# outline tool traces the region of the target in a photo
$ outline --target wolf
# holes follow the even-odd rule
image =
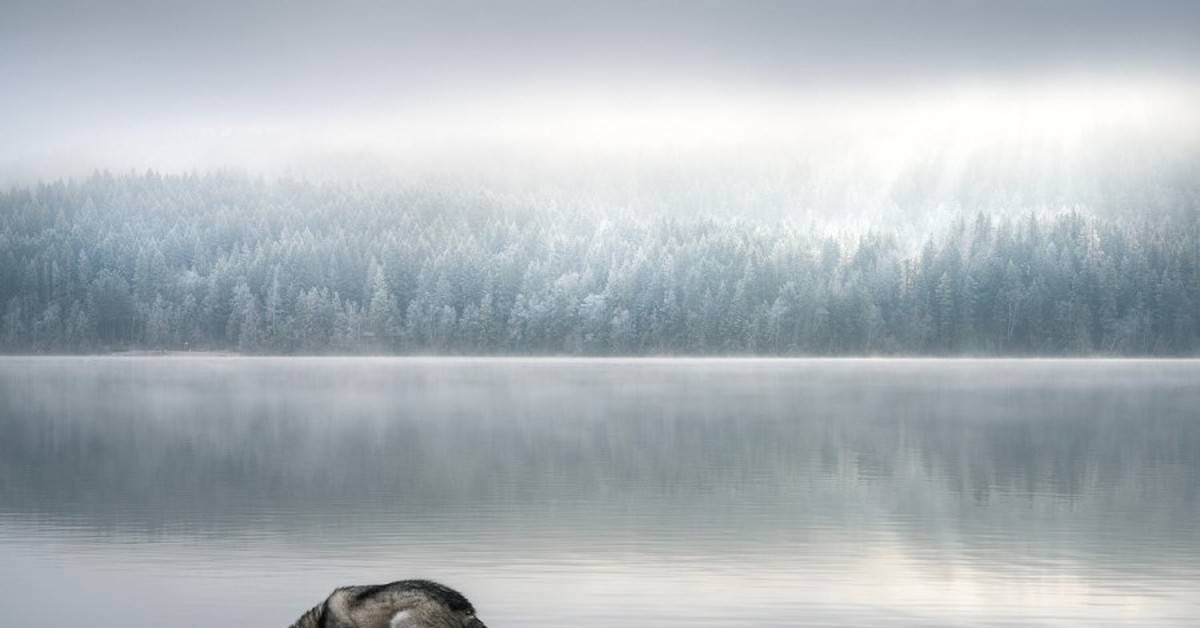
[[[403,580],[381,585],[349,586],[335,589],[325,601],[306,612],[289,628],[487,628],[476,616],[474,607],[461,593],[441,584],[425,580]]]

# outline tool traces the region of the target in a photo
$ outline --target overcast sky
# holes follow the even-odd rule
[[[648,132],[648,128],[682,120],[674,131],[684,136],[713,121],[769,116],[768,111],[838,110],[845,101],[907,108],[923,94],[974,86],[993,99],[1057,84],[1067,94],[1086,83],[1099,100],[1138,98],[1153,90],[1192,94],[1200,74],[1200,1],[1012,0],[672,1],[395,2],[380,0],[209,0],[201,2],[162,0],[0,0],[0,169],[43,171],[58,158],[152,167],[171,148],[201,138],[231,155],[251,137],[296,135],[301,128],[319,140],[289,139],[306,145],[369,142],[377,127],[468,134],[498,129],[520,134],[540,124],[608,116],[626,123],[592,128],[595,135]],[[650,112],[637,126],[637,112]]]

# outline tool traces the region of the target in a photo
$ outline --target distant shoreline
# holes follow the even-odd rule
[[[954,355],[915,354],[909,355],[815,355],[683,354],[606,355],[584,354],[374,354],[367,353],[355,354],[274,354],[240,353],[233,351],[132,350],[97,353],[62,353],[0,354],[0,360],[15,358],[225,358],[270,359],[353,359],[376,360],[485,361],[612,361],[616,362],[693,361],[719,362],[724,361],[817,361],[840,362],[865,361],[984,361],[1041,362],[1055,361],[1074,362],[1135,362],[1139,361],[1182,362],[1200,360],[1200,355],[1005,355],[968,354]]]
[[[231,351],[213,350],[199,350],[195,351],[183,350],[128,350],[124,351],[114,351],[94,354],[77,354],[79,355],[88,355],[121,357],[125,356],[130,357],[170,357],[191,356],[214,357],[240,357],[251,354],[243,354]],[[61,354],[65,356],[76,355],[76,354]]]

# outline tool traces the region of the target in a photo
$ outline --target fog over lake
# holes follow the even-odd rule
[[[1200,364],[1194,361],[934,360],[224,358],[180,357],[6,358],[0,361],[0,601],[5,622],[51,626],[84,625],[104,616],[104,625],[286,626],[336,585],[419,577],[439,578],[468,594],[489,626],[1043,625],[1048,624],[1191,625],[1200,614],[1200,457]]]
[[[464,593],[490,628],[893,626],[1200,626],[1200,36],[1200,2],[1181,0],[569,0],[0,0],[0,574],[0,627],[288,626],[337,586],[429,577]]]

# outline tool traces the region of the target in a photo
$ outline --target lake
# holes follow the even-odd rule
[[[1107,360],[262,358],[165,356],[0,359],[0,624],[27,626],[287,626],[336,586],[420,577],[440,580],[466,593],[490,628],[932,625],[1067,625],[1193,626],[1200,622],[1200,361]]]

